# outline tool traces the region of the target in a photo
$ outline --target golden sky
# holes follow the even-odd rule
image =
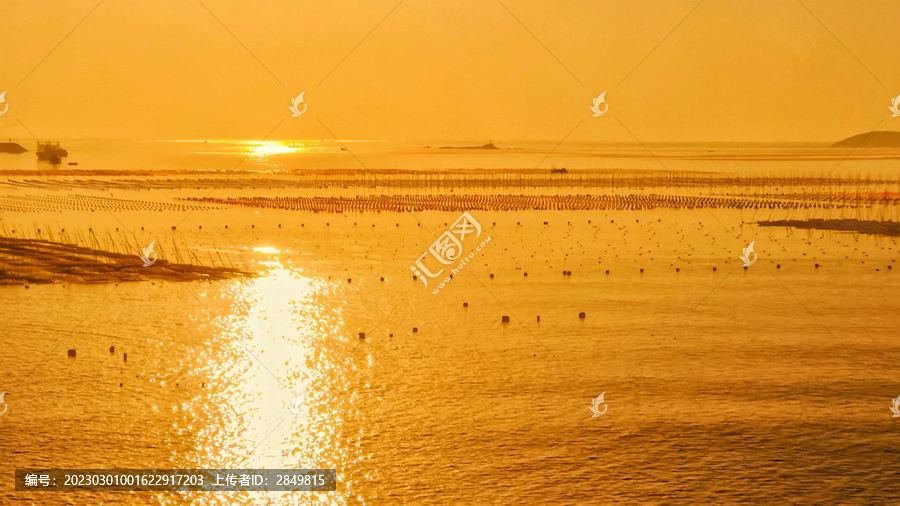
[[[305,1],[157,0],[0,0],[0,92],[5,90],[9,111],[0,118],[0,137],[28,138],[25,126],[40,138],[262,138],[274,130],[273,138],[332,138],[323,124],[339,138],[414,141],[473,139],[560,141],[572,131],[569,141],[634,142],[631,133],[643,142],[754,142],[831,141],[873,129],[900,130],[900,118],[891,118],[888,107],[900,91],[900,2],[893,0],[664,0],[660,1],[540,0],[403,0]],[[610,112],[599,118],[590,117],[591,98],[605,90]],[[291,119],[287,106],[303,90],[308,110],[303,116]]]

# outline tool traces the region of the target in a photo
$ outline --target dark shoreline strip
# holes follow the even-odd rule
[[[850,231],[867,234],[891,236],[900,236],[900,223],[894,222],[861,221],[855,219],[835,220],[812,219],[804,221],[796,220],[761,221],[757,222],[760,226],[791,227],[802,229],[816,229],[842,231]]]
[[[610,195],[465,195],[458,194],[431,195],[386,195],[346,197],[240,197],[220,198],[216,197],[188,198],[184,200],[207,204],[226,205],[296,211],[341,213],[350,211],[361,212],[419,212],[428,210],[451,211],[590,210],[692,209],[713,208],[740,209],[808,209],[814,207],[829,208],[838,207],[838,204],[815,204],[767,199],[751,199],[699,196],[646,194]]]

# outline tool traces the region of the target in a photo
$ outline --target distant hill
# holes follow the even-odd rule
[[[437,149],[501,149],[493,145],[492,141],[488,143],[480,146],[442,146]]]
[[[900,148],[900,132],[890,131],[873,131],[873,132],[855,135],[833,144],[832,147],[858,147],[892,148],[893,147]]]

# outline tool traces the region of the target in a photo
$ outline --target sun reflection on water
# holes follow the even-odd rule
[[[349,358],[353,343],[343,332],[341,285],[307,276],[302,270],[283,265],[275,256],[261,264],[268,269],[259,277],[230,284],[219,294],[206,294],[220,303],[207,305],[214,314],[206,323],[211,337],[198,363],[196,374],[205,384],[194,401],[195,422],[195,453],[190,463],[192,468],[333,468],[338,470],[338,491],[325,493],[298,492],[273,494],[239,492],[184,494],[194,504],[294,504],[301,493],[323,504],[345,504],[353,495],[353,483],[343,479],[345,470],[362,459],[357,437],[345,425],[354,414],[352,385],[356,383],[357,369]]]
[[[273,247],[265,246],[267,247],[257,247],[253,248],[253,251],[260,253],[269,254],[276,254],[281,253],[281,250],[277,249]]]

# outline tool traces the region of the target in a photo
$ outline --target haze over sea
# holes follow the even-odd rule
[[[690,143],[622,144],[574,142],[558,143],[492,140],[497,149],[438,149],[446,146],[461,147],[482,146],[487,140],[392,142],[363,140],[305,139],[283,140],[191,140],[63,139],[60,144],[71,152],[67,162],[77,162],[77,170],[137,171],[222,171],[234,169],[247,172],[322,169],[396,169],[419,170],[442,169],[547,169],[552,167],[574,169],[623,169],[673,171],[701,171],[764,176],[790,171],[791,175],[824,176],[843,160],[838,175],[886,176],[896,174],[900,151],[896,148],[833,148],[821,143],[744,144],[736,143]],[[34,141],[29,139],[11,139],[32,152],[19,155],[0,155],[0,170],[45,170],[54,168],[51,164],[34,159]],[[76,171],[76,167],[62,165],[63,169]]]

